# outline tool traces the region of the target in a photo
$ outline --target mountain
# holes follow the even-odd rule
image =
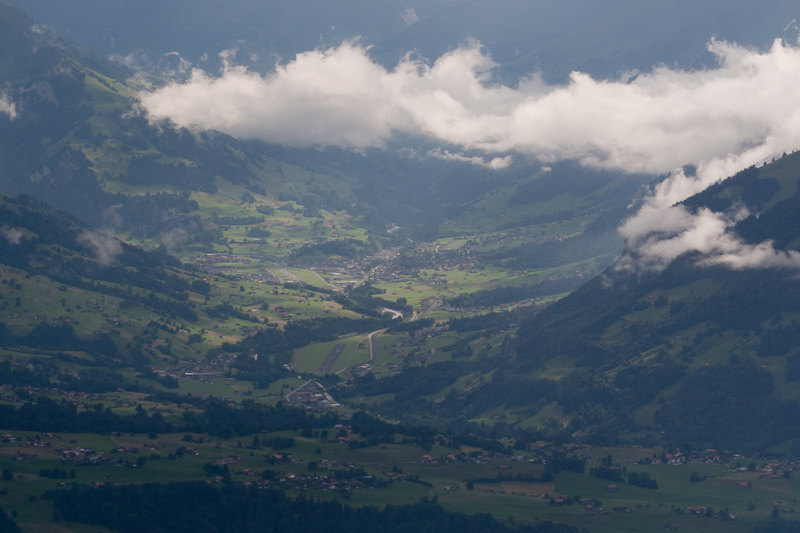
[[[655,267],[629,231],[655,188],[705,175],[702,163],[664,178],[596,169],[568,160],[538,161],[520,152],[495,167],[473,153],[452,154],[432,141],[395,137],[380,149],[290,148],[147,120],[137,102],[140,92],[183,76],[177,54],[152,62],[109,60],[102,54],[132,52],[142,20],[155,16],[145,54],[163,55],[173,43],[186,42],[194,62],[210,47],[230,46],[236,33],[249,39],[239,50],[267,54],[295,50],[322,34],[336,41],[362,31],[386,65],[412,40],[437,55],[468,35],[482,35],[506,79],[551,60],[553,81],[574,63],[602,78],[653,60],[703,67],[701,29],[718,28],[756,44],[793,6],[777,1],[758,6],[682,5],[677,15],[666,7],[625,1],[537,3],[441,0],[413,10],[401,3],[278,3],[86,2],[108,26],[95,34],[109,41],[101,54],[72,43],[0,0],[0,328],[1,505],[26,528],[124,528],[132,522],[118,517],[134,498],[151,498],[150,528],[193,529],[207,518],[191,506],[176,514],[169,499],[247,497],[258,513],[279,504],[296,530],[319,531],[318,509],[344,531],[361,518],[397,529],[506,531],[626,530],[661,521],[668,530],[748,529],[772,511],[772,530],[782,530],[781,511],[800,461],[800,310],[800,152],[739,172],[666,211],[716,226],[719,242],[712,253],[689,252]],[[41,7],[83,27],[75,4],[42,2]],[[672,244],[666,216],[645,244]],[[672,240],[697,236],[701,226]]]
[[[796,40],[796,30],[792,25],[800,14],[797,4],[788,0],[771,0],[757,5],[741,0],[730,2],[718,0],[699,2],[684,0],[666,3],[657,1],[615,0],[587,1],[583,0],[530,2],[519,0],[499,2],[474,0],[454,6],[412,26],[396,36],[387,38],[377,44],[373,53],[387,61],[405,51],[416,50],[424,57],[436,58],[470,39],[478,39],[500,66],[499,77],[513,85],[519,77],[539,72],[550,82],[563,82],[572,71],[585,72],[599,79],[618,77],[625,72],[651,70],[654,65],[678,66],[685,69],[695,69],[712,65],[715,59],[705,50],[710,38],[733,41],[746,46],[767,47],[777,38],[785,38],[790,42]]]
[[[552,268],[584,261],[594,273],[610,264],[622,243],[615,230],[627,204],[649,178],[586,169],[568,161],[547,167],[521,158],[505,170],[491,170],[469,163],[414,157],[401,150],[373,149],[358,153],[336,148],[291,149],[257,142],[244,142],[216,132],[194,132],[151,124],[136,111],[136,95],[143,82],[137,75],[91,51],[57,37],[12,6],[2,4],[0,10],[6,60],[0,74],[4,97],[15,106],[14,117],[0,113],[0,139],[9,149],[0,153],[1,187],[4,192],[29,195],[83,219],[96,228],[108,228],[127,239],[144,245],[197,252],[231,249],[229,242],[245,243],[232,222],[249,225],[251,236],[258,232],[269,247],[245,246],[248,251],[281,259],[280,254],[304,245],[320,245],[335,237],[334,227],[341,223],[361,228],[358,238],[363,253],[441,237],[469,237],[513,231],[517,242],[525,235],[533,236],[526,245],[513,247],[481,246],[472,251],[486,261],[513,268]],[[302,213],[303,224],[294,224],[297,242],[281,243],[277,235],[267,239],[273,225],[290,223],[284,215]],[[568,289],[576,288],[586,278],[574,275]],[[590,246],[584,246],[578,238],[588,228]],[[559,229],[555,238],[553,228],[569,227],[569,234]],[[329,231],[313,226],[315,220]]]
[[[796,303],[800,297],[800,280],[795,269],[768,266],[734,269],[727,265],[706,266],[697,253],[681,255],[661,272],[631,273],[615,265],[563,299],[532,315],[493,315],[449,321],[449,328],[463,335],[455,351],[466,350],[462,357],[380,380],[361,378],[345,395],[365,399],[388,415],[412,421],[468,427],[468,422],[491,422],[495,432],[510,431],[523,440],[575,439],[598,446],[630,443],[648,446],[666,444],[688,449],[713,447],[751,452],[767,450],[795,455],[799,449],[800,391],[794,384],[800,377],[800,318]],[[751,245],[771,240],[779,251],[796,250],[800,244],[800,188],[800,154],[791,154],[760,168],[751,167],[682,203],[690,212],[708,209],[719,213],[746,206],[751,214],[732,229]],[[494,357],[472,351],[500,334],[504,348]],[[507,333],[518,323],[516,339]]]
[[[78,2],[60,2],[49,0],[25,0],[15,3],[40,22],[51,25],[68,38],[93,48],[108,56],[117,55],[144,66],[178,70],[181,66],[179,57],[205,67],[218,64],[217,54],[224,50],[239,49],[243,58],[256,54],[256,63],[263,68],[269,69],[277,58],[292,59],[296,53],[324,46],[338,45],[344,40],[362,37],[371,43],[396,34],[420,18],[425,18],[464,0],[438,0],[431,2],[412,2],[392,0],[378,3],[361,0],[334,3],[317,0],[304,0],[290,4],[273,0],[255,2],[248,0],[221,2],[216,0],[159,2],[155,1],[132,2],[94,0]]]
[[[199,319],[194,301],[196,294],[207,295],[210,287],[184,268],[180,261],[167,255],[144,251],[116,240],[110,233],[94,231],[84,223],[66,214],[53,211],[28,196],[13,197],[0,193],[0,257],[0,270],[3,278],[2,307],[8,314],[0,325],[0,343],[7,348],[53,353],[55,359],[69,360],[73,357],[64,353],[86,352],[86,356],[73,362],[91,368],[134,368],[144,372],[153,355],[152,345],[141,336],[153,322],[147,318],[159,315],[196,324]],[[132,337],[138,338],[135,346],[128,342]],[[122,383],[122,375],[115,375],[114,379]],[[192,298],[187,291],[196,293]]]
[[[451,255],[473,254],[476,259],[502,271],[515,270],[514,283],[536,281],[522,293],[494,278],[469,304],[452,302],[462,308],[509,304],[570,291],[611,262],[622,245],[615,228],[644,177],[589,170],[570,162],[545,169],[523,161],[497,173],[466,163],[417,159],[377,149],[358,154],[339,149],[291,149],[254,142],[243,142],[217,132],[196,132],[151,124],[135,111],[137,76],[93,52],[64,40],[43,29],[15,7],[0,3],[0,26],[5,54],[0,77],[9,111],[0,113],[1,170],[0,189],[19,198],[4,195],[2,215],[4,265],[20,271],[13,277],[44,276],[34,284],[20,283],[19,317],[9,321],[9,346],[24,342],[36,323],[49,320],[54,296],[36,299],[34,294],[62,285],[66,291],[92,291],[93,300],[110,299],[111,314],[129,326],[120,330],[122,338],[139,340],[126,348],[113,341],[126,365],[134,353],[139,368],[168,351],[172,365],[218,347],[221,338],[237,342],[251,333],[248,322],[282,324],[305,304],[310,293],[300,286],[279,294],[258,286],[242,296],[228,291],[239,288],[225,273],[252,279],[252,271],[216,269],[206,254],[227,253],[243,265],[273,261],[308,266],[330,263],[339,269],[387,248],[413,262],[423,260],[411,239],[422,241],[442,236],[463,241],[464,249]],[[375,312],[378,299],[353,295],[315,312],[347,319],[337,325],[339,336],[361,330],[367,324],[346,322]],[[87,323],[75,330],[76,347],[99,331],[110,334],[114,326],[109,322],[92,330]],[[225,288],[194,272],[189,263],[214,268]],[[316,336],[299,325],[288,344],[308,343]],[[364,259],[363,270],[372,272],[382,259]],[[582,185],[584,195],[564,186],[571,178]],[[150,322],[183,320],[159,330]],[[51,215],[41,201],[69,215]],[[202,341],[205,331],[215,331],[219,335]],[[258,270],[261,282],[275,278]],[[53,236],[47,226],[65,230]]]
[[[576,368],[564,378],[559,402],[565,411],[602,434],[611,428],[631,436],[663,434],[668,441],[759,449],[792,441],[800,395],[794,383],[798,378],[798,316],[795,302],[800,294],[800,283],[794,270],[772,267],[732,269],[727,266],[703,266],[696,253],[680,257],[662,272],[637,279],[611,269],[578,291],[521,324],[515,365],[520,373],[550,367],[557,358],[567,357]],[[751,245],[771,239],[778,250],[796,250],[800,236],[799,205],[800,154],[791,154],[758,169],[752,167],[683,202],[691,210],[705,208],[720,212],[745,205],[752,214],[735,225],[734,230]],[[607,411],[598,417],[599,404]]]
[[[224,155],[225,148],[197,150],[194,138],[184,137],[184,147],[179,149],[180,133],[170,139],[159,134],[141,118],[130,116],[135,91],[125,84],[131,74],[92,51],[66,43],[38,27],[22,13],[11,6],[0,5],[3,44],[6,55],[0,77],[6,98],[13,103],[15,114],[0,117],[0,138],[6,148],[0,156],[0,164],[4,170],[3,189],[11,193],[26,193],[80,216],[95,226],[104,225],[103,213],[116,204],[123,212],[129,210],[129,199],[104,191],[104,182],[132,167],[126,178],[131,185],[142,184],[157,178],[165,186],[181,184],[188,189],[207,190],[213,188],[214,174],[224,170],[235,181],[246,180],[249,173],[229,155]],[[203,153],[214,153],[215,170],[194,171],[176,164],[164,165],[151,156],[143,156],[153,144],[179,158],[194,149],[190,158],[203,157]],[[179,197],[173,197],[173,205],[182,203]]]
[[[492,421],[497,431],[522,432],[529,438],[579,438],[599,443],[664,441],[758,449],[789,443],[798,396],[789,384],[796,378],[796,316],[792,307],[798,288],[793,273],[773,268],[733,270],[725,266],[700,267],[695,256],[682,256],[662,272],[629,276],[613,267],[566,298],[530,316],[522,310],[470,317],[485,310],[574,290],[613,262],[623,245],[616,230],[648,176],[620,175],[563,162],[544,167],[522,160],[495,174],[477,166],[434,159],[421,162],[389,150],[293,149],[239,140],[214,132],[199,133],[153,125],[134,112],[137,78],[117,65],[48,33],[15,8],[2,4],[0,14],[7,57],[2,68],[3,95],[13,111],[0,114],[0,136],[6,149],[0,155],[5,191],[31,195],[132,241],[190,258],[220,250],[259,261],[292,261],[305,267],[333,259],[337,266],[391,247],[389,259],[371,259],[366,269],[392,265],[417,280],[431,258],[459,238],[454,260],[465,262],[464,277],[485,267],[520,276],[525,282],[505,286],[500,277],[439,298],[453,341],[442,348],[445,359],[379,379],[370,373],[339,393],[350,402],[391,394],[374,405],[385,414],[410,421],[468,427],[477,421]],[[750,243],[772,239],[780,250],[796,248],[798,155],[792,154],[761,168],[751,168],[684,202],[688,210],[726,211],[745,205],[752,214],[733,229]],[[169,332],[172,344],[214,325],[216,316],[247,317],[246,300],[233,300],[227,289],[207,287],[179,263],[165,263],[188,287],[133,304],[159,311],[163,320],[181,316],[197,325]],[[356,320],[377,301],[369,286],[340,299],[342,323],[309,322],[311,329],[287,329],[277,341],[267,329],[252,338],[236,333],[230,353],[270,353],[270,365],[285,364],[289,348],[318,335],[325,339],[376,325]],[[16,268],[58,279],[56,271],[75,272],[45,254],[22,259]],[[97,242],[111,242],[86,228],[83,249],[99,253]],[[97,275],[126,285],[119,267],[112,276],[96,255]],[[9,235],[40,235],[29,223],[13,222]],[[437,239],[433,254],[417,250],[407,242]],[[208,303],[200,312],[179,307],[186,300]],[[153,353],[167,341],[153,337],[145,347]],[[47,245],[74,251],[81,243],[73,241]],[[303,302],[309,293],[301,286],[292,296]],[[255,289],[252,297],[281,298]],[[43,254],[38,240],[30,253]],[[157,275],[142,282],[154,286]],[[11,335],[28,335],[23,327]]]
[[[199,217],[197,201],[191,195],[214,195],[221,187],[234,196],[264,199],[268,187],[270,200],[284,193],[314,203],[314,208],[343,209],[338,192],[351,197],[352,179],[329,178],[322,186],[286,182],[297,173],[307,174],[289,163],[282,165],[259,147],[211,132],[199,134],[151,125],[135,111],[136,82],[131,73],[91,51],[65,42],[44,30],[16,8],[3,4],[0,11],[5,59],[0,74],[4,97],[13,105],[13,114],[0,114],[0,138],[5,148],[0,157],[3,173],[2,190],[14,194],[26,193],[82,218],[96,228],[108,227],[139,239],[155,239],[175,230],[208,242],[208,231],[214,232],[218,225],[210,220],[226,208],[217,202],[206,204],[210,211]],[[252,199],[252,216],[260,216]]]

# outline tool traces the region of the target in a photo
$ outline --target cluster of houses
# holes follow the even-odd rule
[[[43,439],[40,435],[37,434],[26,437],[20,444],[20,446],[25,447],[51,447],[51,442]],[[44,438],[54,438],[53,433],[46,433]],[[8,442],[14,442],[15,438],[12,435],[11,438]]]
[[[399,338],[395,344],[395,348],[410,348],[425,345],[427,341],[427,335],[416,335],[412,337],[403,337]]]
[[[346,477],[338,478],[334,474],[318,475],[309,475],[297,474],[284,474],[273,481],[273,485],[286,490],[307,490],[311,489],[320,490],[325,492],[330,491],[336,492],[346,498],[355,490],[361,490],[378,488],[383,484],[375,482],[373,476],[355,477]]]
[[[63,315],[48,317],[44,315],[35,314],[32,316],[33,320],[39,321],[47,319],[48,323],[53,325],[62,324],[70,324],[75,322],[71,317],[61,316]],[[14,315],[14,317],[18,317],[18,315]]]
[[[373,364],[365,363],[349,368],[347,373],[352,377],[362,377],[373,372]]]
[[[334,472],[318,475],[310,475],[298,473],[280,473],[277,478],[259,480],[254,482],[244,481],[244,485],[255,485],[264,489],[278,487],[285,490],[306,490],[313,489],[323,491],[334,491],[347,498],[353,491],[382,487],[386,483],[378,481],[372,476],[338,475]],[[291,454],[276,454],[269,456],[271,465],[286,462],[294,462]],[[323,460],[318,464],[323,468],[330,468],[337,467],[353,469],[355,465],[339,462]],[[234,473],[237,476],[258,477],[262,473],[252,468],[248,468]],[[215,460],[215,464],[231,464],[237,461],[238,457],[230,456]],[[402,474],[392,474],[389,479],[402,479]],[[214,482],[220,482],[224,481],[224,476],[215,476]]]
[[[27,386],[23,387],[17,387],[30,395],[42,395],[59,397],[73,403],[79,403],[78,408],[84,408],[86,403],[110,401],[114,399],[106,395],[97,395],[84,392],[68,391],[53,387],[42,387]],[[4,401],[17,403],[23,400],[16,394],[15,389],[12,385],[0,385],[0,390],[10,392],[0,392],[0,401]],[[22,360],[18,363],[25,367],[27,363]],[[17,364],[16,360],[13,364]]]
[[[372,271],[372,275],[375,279],[387,282],[402,282],[406,280],[408,275],[417,275],[421,269],[444,271],[477,269],[480,263],[475,259],[471,258],[468,253],[461,251],[427,251],[421,248],[425,245],[420,245],[417,250],[417,254],[414,258],[414,267],[410,269],[401,263],[401,255],[396,255],[390,260]],[[428,278],[420,278],[419,281],[434,286],[446,286],[448,282],[445,276],[434,273]]]
[[[453,454],[449,454],[446,456],[433,456],[429,454],[422,455],[421,463],[426,465],[433,466],[437,466],[442,464],[456,462],[457,460],[457,456]]]
[[[162,378],[169,377],[176,379],[189,379],[203,382],[204,383],[213,383],[213,379],[221,379],[224,375],[231,367],[236,357],[228,354],[222,354],[210,360],[203,358],[199,358],[195,360],[186,360],[184,365],[166,369],[152,368],[153,372],[158,376]]]
[[[102,453],[98,453],[91,448],[75,447],[77,448],[67,448],[61,449],[61,461],[70,462],[77,465],[85,464],[92,465],[114,463],[113,459],[102,459]]]
[[[712,517],[718,517],[725,518],[731,520],[735,520],[737,515],[734,511],[721,510],[717,512],[710,512],[708,507],[702,506],[697,506],[693,507],[686,507],[682,512],[686,514],[691,514],[704,515]],[[675,512],[681,512],[680,509],[676,509]]]
[[[760,472],[759,478],[770,478],[775,479],[783,476],[785,471],[792,472],[792,466],[784,467],[778,463],[770,463],[765,465],[756,467],[756,471]]]
[[[800,461],[784,464],[777,462],[770,462],[760,465],[751,464],[746,466],[741,463],[747,459],[743,455],[720,451],[713,449],[701,451],[684,453],[679,450],[671,453],[665,453],[660,456],[655,455],[652,459],[638,461],[638,464],[660,463],[675,466],[690,464],[711,464],[728,466],[731,471],[744,472],[750,470],[759,472],[759,478],[770,478],[775,479],[784,476],[786,472],[800,471]],[[747,483],[739,485],[744,487]]]
[[[43,439],[61,438],[60,437],[56,437],[51,433],[45,433],[43,438],[39,434],[32,435],[22,438],[9,433],[6,433],[0,436],[0,442],[10,444],[22,440],[16,445],[22,447],[52,447],[51,441]],[[18,453],[11,458],[18,461],[29,460],[35,460],[37,456],[34,455]]]
[[[665,464],[673,466],[680,466],[686,464],[702,464],[731,465],[745,458],[741,455],[710,449],[702,451],[690,452],[685,453],[679,450],[670,453],[654,454],[653,456],[638,460],[621,460],[622,463],[645,465],[654,464]],[[593,457],[576,453],[577,456],[586,459],[587,465],[606,458],[602,457]],[[579,450],[582,446],[573,446],[565,447],[571,451]],[[742,471],[748,470],[747,468],[737,466],[736,469]],[[775,463],[775,467],[781,466]]]
[[[114,450],[118,453],[134,454],[138,454],[139,452],[139,447],[137,446],[120,446]]]
[[[308,409],[315,411],[326,411],[340,406],[320,383],[315,380],[311,380],[283,397],[283,401],[290,406]]]
[[[289,453],[276,453],[274,454],[266,455],[265,459],[269,464],[274,465],[286,463],[294,463],[293,455]]]

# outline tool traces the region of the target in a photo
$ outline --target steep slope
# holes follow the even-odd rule
[[[74,361],[90,366],[111,368],[132,367],[144,372],[154,356],[153,348],[162,341],[151,344],[145,331],[152,320],[173,319],[198,324],[195,301],[210,293],[210,285],[184,269],[180,261],[166,255],[146,252],[120,242],[109,233],[94,231],[84,223],[63,213],[55,212],[27,196],[16,197],[0,194],[0,269],[2,280],[0,296],[4,317],[0,326],[2,346],[58,352],[61,359],[70,360],[63,352],[86,353],[86,359],[79,358]],[[175,334],[179,332],[171,328],[165,328]]]
[[[215,176],[223,173],[234,182],[242,182],[253,176],[244,163],[209,138],[200,149],[193,136],[169,131],[160,134],[143,120],[130,115],[136,92],[123,83],[130,77],[128,73],[90,50],[75,47],[50,35],[13,7],[0,4],[0,22],[5,56],[0,75],[4,95],[14,111],[0,115],[0,140],[5,148],[0,155],[0,165],[4,170],[2,185],[7,192],[31,194],[59,208],[81,215],[94,225],[101,225],[103,209],[116,204],[118,200],[103,192],[99,178],[110,180],[115,176],[136,186],[156,182],[163,186],[200,190],[213,190]]]
[[[592,425],[609,421],[616,431],[626,426],[629,436],[663,431],[666,439],[723,446],[765,446],[786,442],[792,434],[800,390],[792,383],[797,380],[798,310],[800,283],[794,270],[774,268],[732,270],[725,266],[701,267],[696,256],[691,254],[678,258],[663,272],[636,279],[612,270],[521,326],[515,365],[519,373],[552,365],[553,357],[567,357],[575,366],[575,372],[563,380],[559,404],[569,413]],[[723,210],[745,204],[753,214],[734,228],[744,238],[755,244],[770,238],[780,250],[797,248],[800,227],[797,223],[800,169],[800,156],[793,154],[761,168],[751,168],[683,202],[687,207]],[[605,408],[605,414],[597,419],[598,406]]]
[[[272,158],[266,146],[244,143],[214,132],[196,133],[151,125],[136,112],[136,81],[130,73],[88,49],[80,48],[58,39],[11,5],[0,4],[0,25],[5,56],[0,64],[0,97],[4,103],[0,117],[0,170],[0,190],[14,194],[26,193],[81,218],[96,228],[108,227],[138,241],[157,246],[173,235],[182,234],[181,245],[193,245],[207,250],[225,237],[217,216],[237,215],[223,220],[254,224],[265,221],[259,207],[268,215],[287,198],[303,203],[310,218],[321,209],[343,212],[355,204],[353,175],[306,161],[303,168]]]

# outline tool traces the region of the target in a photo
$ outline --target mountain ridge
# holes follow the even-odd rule
[[[521,164],[506,171],[511,181],[495,187],[480,168],[431,163],[426,167],[440,173],[415,205],[410,199],[416,179],[410,162],[381,153],[364,156],[337,150],[294,150],[237,141],[222,134],[155,128],[142,117],[128,116],[133,90],[83,65],[52,42],[30,30],[32,22],[12,7],[4,22],[15,20],[19,51],[37,41],[47,53],[34,77],[11,94],[23,110],[19,118],[5,120],[0,135],[16,150],[2,163],[13,170],[10,191],[38,194],[76,210],[75,190],[81,189],[82,199],[106,208],[90,212],[97,227],[115,212],[127,225],[116,228],[153,244],[168,231],[184,230],[193,252],[259,248],[260,238],[307,220],[313,240],[305,238],[292,253],[318,258],[326,242],[338,242],[342,260],[353,251],[397,246],[401,264],[414,264],[404,239],[434,237],[443,227],[449,238],[464,237],[462,253],[472,253],[482,264],[504,269],[569,268],[574,285],[535,271],[536,283],[523,289],[539,298],[543,286],[575,288],[584,282],[583,272],[595,272],[612,262],[620,240],[615,230],[645,176],[623,177],[563,164],[537,170]],[[795,290],[779,290],[786,279],[773,271],[732,271],[720,266],[698,271],[692,256],[683,256],[662,272],[631,279],[611,269],[568,297],[527,318],[503,315],[489,327],[469,325],[449,348],[456,357],[427,366],[429,376],[417,376],[416,393],[399,394],[378,407],[392,416],[433,417],[439,422],[467,424],[501,413],[513,415],[503,424],[511,430],[541,423],[543,410],[562,420],[558,432],[592,440],[659,440],[658,434],[702,442],[705,436],[666,419],[655,401],[680,406],[670,392],[694,380],[708,362],[740,375],[753,358],[767,358],[774,384],[766,399],[788,390],[786,372],[795,330],[790,309]],[[734,227],[754,243],[773,238],[782,249],[792,249],[800,238],[791,230],[797,195],[797,157],[794,153],[764,167],[749,169],[684,202],[686,208],[724,210],[743,203],[754,214]],[[518,325],[518,334],[505,333],[495,361],[468,347],[485,335],[490,338]],[[354,224],[370,226],[350,248],[332,235],[333,226]],[[382,234],[391,219],[404,213],[408,220],[417,219],[419,233]],[[508,290],[496,278],[488,293],[476,293],[475,301],[508,303]],[[552,238],[532,230],[568,223],[578,230],[567,237]],[[532,224],[517,231],[522,246],[505,245],[505,231],[527,216]],[[485,245],[473,236],[478,213],[483,215],[494,243]],[[372,396],[376,383],[357,379],[347,397]],[[581,198],[564,188],[565,176],[590,184]],[[42,135],[35,118],[55,110],[60,118]],[[401,389],[410,377],[402,374],[381,379],[382,386]],[[749,431],[734,445],[764,447],[778,442],[756,441]],[[484,385],[466,387],[465,374],[492,376]],[[284,254],[283,241],[275,238],[273,254]],[[72,69],[57,69],[59,64],[76,60]],[[38,136],[45,138],[45,147],[28,141]],[[446,193],[453,183],[461,183],[457,194]],[[275,225],[280,210],[292,215]],[[234,226],[242,241],[228,240]],[[747,287],[759,287],[762,294],[746,294]],[[229,349],[245,353],[253,348],[244,345]],[[221,211],[218,196],[231,202]],[[8,70],[5,80],[15,79],[16,73]],[[498,206],[513,214],[497,214]]]

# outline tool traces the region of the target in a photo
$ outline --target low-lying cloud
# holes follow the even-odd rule
[[[140,95],[143,105],[152,120],[169,119],[182,126],[220,130],[242,138],[255,138],[291,146],[332,145],[355,148],[380,147],[396,133],[420,135],[465,149],[496,153],[525,152],[544,160],[577,159],[589,165],[632,172],[665,173],[689,163],[696,163],[743,152],[790,136],[796,141],[800,136],[800,49],[777,40],[769,51],[759,52],[723,42],[712,41],[708,46],[720,61],[714,70],[684,71],[661,67],[629,79],[597,80],[576,71],[564,86],[546,86],[536,74],[521,81],[516,88],[490,83],[488,73],[495,65],[478,45],[458,49],[429,64],[408,57],[391,71],[371,60],[367,48],[349,42],[335,48],[305,52],[265,76],[229,63],[217,78],[195,68],[189,80]]]
[[[504,169],[510,166],[512,162],[512,156],[496,157],[489,159],[478,156],[470,156],[460,153],[453,153],[447,150],[437,149],[427,151],[427,156],[433,158],[451,161],[464,162],[494,170]]]
[[[700,252],[699,264],[705,266],[722,265],[735,269],[758,268],[779,268],[800,269],[800,253],[793,251],[784,252],[775,249],[770,241],[754,244],[746,243],[731,230],[734,224],[751,214],[746,208],[740,208],[730,213],[720,213],[702,208],[693,213],[681,205],[661,207],[650,204],[644,207],[620,228],[620,232],[626,239],[628,247],[626,253],[616,265],[617,270],[662,270],[673,260],[684,253]]]
[[[367,48],[354,43],[304,53],[265,76],[228,63],[216,78],[196,68],[189,79],[140,96],[150,120],[170,119],[180,126],[220,130],[241,138],[255,138],[291,146],[333,145],[357,149],[383,146],[396,134],[423,136],[444,145],[429,156],[466,161],[497,169],[509,165],[511,153],[534,155],[543,163],[571,158],[589,166],[628,172],[670,174],[622,230],[640,263],[658,269],[685,251],[701,251],[709,261],[741,268],[765,264],[784,266],[800,265],[796,255],[777,252],[767,243],[750,247],[729,232],[738,214],[691,213],[673,205],[743,168],[800,145],[800,47],[778,40],[765,52],[712,40],[707,47],[719,59],[715,68],[691,71],[662,67],[616,80],[597,80],[575,71],[566,85],[548,86],[535,73],[514,88],[490,82],[490,71],[495,65],[478,44],[454,50],[430,64],[408,57],[390,71],[371,60]],[[697,174],[690,177],[678,170],[688,163],[697,166]],[[670,221],[669,231],[658,226]]]
[[[24,233],[17,228],[13,228],[9,226],[5,225],[0,228],[0,235],[6,239],[10,245],[16,245],[20,243]]]
[[[122,247],[120,241],[116,239],[112,231],[108,230],[96,231],[87,231],[78,236],[78,242],[90,249],[94,253],[96,260],[102,264],[107,265],[114,263],[116,259],[122,252]]]
[[[784,135],[772,135],[763,142],[738,154],[731,154],[700,163],[695,173],[689,177],[683,169],[676,170],[654,188],[636,214],[626,221],[619,231],[626,240],[626,252],[616,266],[622,270],[661,270],[680,255],[692,252],[700,252],[700,265],[724,265],[734,269],[757,268],[780,268],[800,270],[800,254],[793,251],[786,252],[775,249],[771,240],[756,244],[745,243],[732,229],[735,224],[751,214],[745,207],[739,206],[726,213],[702,209],[693,212],[678,203],[745,168],[763,163],[774,154],[789,150],[799,142],[797,133],[786,130]]]

